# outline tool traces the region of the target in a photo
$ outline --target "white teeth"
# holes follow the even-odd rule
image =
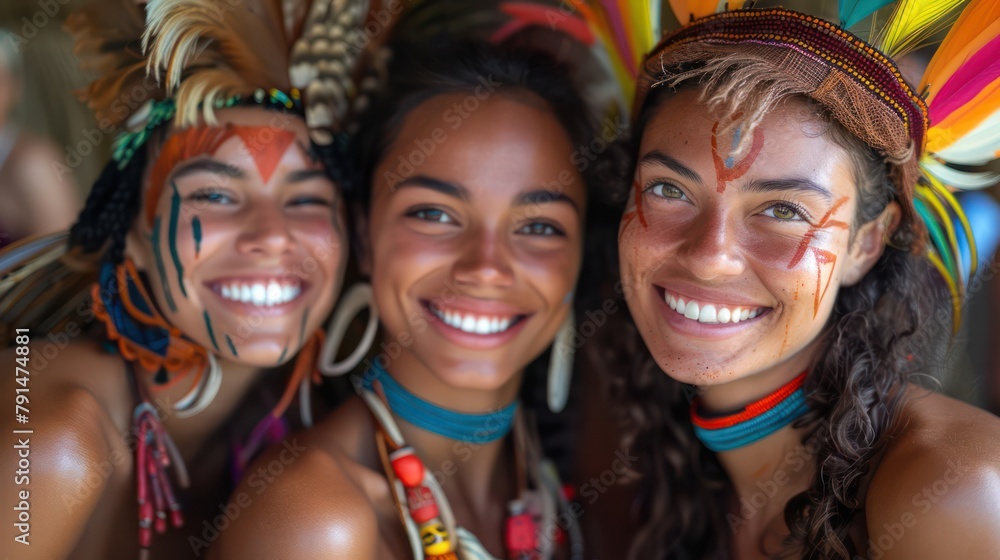
[[[264,305],[266,300],[266,287],[262,284],[255,284],[251,289],[252,299],[253,305]]]
[[[283,292],[282,288],[275,281],[271,281],[267,286],[266,299],[266,305],[274,305],[280,302],[282,298]]]
[[[707,324],[718,324],[737,323],[754,318],[765,312],[767,308],[757,308],[753,309],[740,307],[732,308],[705,303],[701,304],[693,301],[685,301],[682,297],[677,297],[665,292],[664,299],[670,308],[686,318]]]
[[[697,320],[700,316],[700,312],[699,305],[695,302],[688,302],[685,308],[684,316],[689,319],[693,319]]]
[[[283,304],[293,300],[301,293],[301,287],[296,285],[282,285],[276,279],[271,281],[248,284],[233,283],[229,285],[220,285],[219,290],[222,297],[233,301],[248,303],[259,306],[271,306]]]
[[[729,309],[722,306],[718,311],[717,316],[718,322],[724,324],[729,322],[731,317],[731,313]]]
[[[484,335],[500,333],[506,331],[511,323],[511,319],[487,316],[463,315],[458,312],[446,311],[442,311],[436,308],[432,305],[430,309],[432,313],[449,326],[465,332]]]
[[[699,322],[706,323],[717,323],[717,318],[716,309],[712,304],[707,304],[702,307],[698,318]]]

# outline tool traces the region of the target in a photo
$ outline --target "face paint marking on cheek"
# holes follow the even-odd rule
[[[793,268],[804,256],[807,249],[816,232],[820,229],[824,229],[834,227],[847,230],[848,226],[845,222],[830,219],[835,212],[848,201],[848,197],[841,197],[821,219],[816,226],[811,227],[806,233],[801,241],[788,265],[789,269]]]
[[[202,230],[201,223],[199,217],[195,216],[192,220],[192,224],[193,236],[195,243],[195,252],[196,259],[199,255],[200,251],[200,246],[202,238]]]
[[[642,191],[640,183],[636,180],[633,184],[634,194],[634,198],[636,206],[636,213],[641,224],[644,228],[648,227],[643,211],[642,200]]]
[[[817,278],[816,293],[814,297],[814,319],[818,313],[818,308],[821,302],[824,298],[831,281],[836,264],[836,255],[822,249],[812,247],[812,251],[816,260],[817,270]],[[821,276],[822,272],[822,264],[827,264],[832,263],[829,275],[825,285],[820,293]]]
[[[622,219],[623,223],[621,227],[619,232],[618,241],[620,242],[627,229],[635,219],[637,215],[635,211],[630,211],[625,214]]]
[[[234,357],[238,357],[237,349],[236,348],[232,340],[228,334],[225,334],[224,337],[230,350]]]
[[[161,223],[160,216],[156,216],[153,225],[153,233],[150,241],[153,249],[158,275],[160,279],[167,304],[171,312],[176,312],[177,308],[174,302],[167,277],[165,265],[160,247],[160,241]]]
[[[171,185],[173,190],[173,194],[171,198],[171,210],[168,234],[168,239],[172,260],[177,272],[177,280],[182,294],[186,299],[186,289],[184,285],[183,272],[183,266],[180,259],[177,247],[177,234],[180,211],[180,205],[181,199],[175,183],[172,180]]]
[[[271,127],[247,127],[237,126],[233,129],[239,135],[252,158],[256,164],[259,172],[264,182],[268,182],[288,149],[298,139],[294,133],[284,130],[276,130]]]
[[[204,310],[203,315],[206,326],[207,331],[209,335],[214,348],[216,351],[220,351],[217,342],[208,312]]]
[[[286,345],[283,349],[276,363],[280,365],[284,360],[288,349],[287,343]]]
[[[304,346],[305,342],[305,330],[310,310],[307,306],[304,312],[301,320],[300,329],[300,346]]]
[[[754,131],[751,147],[748,155],[738,162],[731,156],[723,158],[718,149],[717,132],[720,122],[716,122],[713,126],[711,138],[711,149],[717,177],[717,192],[724,193],[727,183],[742,177],[750,168],[762,150],[764,139],[763,132],[759,129]],[[738,144],[742,133],[741,129],[737,129],[732,143],[734,147]],[[733,120],[740,118],[741,114],[735,114]]]

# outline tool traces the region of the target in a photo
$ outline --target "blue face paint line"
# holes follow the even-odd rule
[[[742,128],[738,127],[734,132],[731,147],[731,151],[735,151],[738,146],[742,136]],[[725,159],[724,164],[727,169],[732,169],[735,165],[735,160],[733,156],[730,156]]]
[[[224,336],[229,348],[232,353],[234,357],[238,357],[238,354],[233,342],[228,334],[224,335]]]
[[[202,230],[201,223],[199,217],[195,216],[192,220],[192,225],[193,235],[195,243],[196,257],[200,254],[200,246],[202,238]]]
[[[574,296],[574,291],[569,291],[564,298],[562,304],[567,304],[571,302]]]
[[[160,216],[156,216],[154,220],[151,242],[153,249],[158,273],[167,304],[172,313],[177,311],[167,278],[165,266],[160,248],[160,235],[161,227]]]
[[[209,315],[207,311],[204,311],[203,314],[206,327],[211,339],[213,346],[216,351],[219,351],[219,347],[214,333]]]
[[[306,325],[308,318],[310,309],[307,307],[304,312],[301,322],[300,329],[300,346],[302,346],[306,343],[304,338]]]
[[[177,271],[177,279],[182,295],[187,298],[183,277],[183,266],[180,260],[176,242],[181,200],[175,183],[171,182],[173,193],[171,200],[171,213],[168,234],[170,251],[173,263]]]
[[[277,364],[281,364],[284,360],[287,353],[288,348],[287,344],[283,349],[277,361]]]

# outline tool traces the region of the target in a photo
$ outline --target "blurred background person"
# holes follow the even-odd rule
[[[19,47],[19,37],[10,31],[0,30],[0,201],[0,248],[25,237],[68,229],[80,207],[80,195],[72,173],[61,173],[58,164],[63,156],[51,141],[35,136],[21,128],[12,118],[24,93],[24,69]]]

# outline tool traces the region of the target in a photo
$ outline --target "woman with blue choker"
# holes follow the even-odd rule
[[[547,378],[549,407],[558,412],[566,402],[575,335],[574,305],[582,306],[578,288],[600,276],[585,273],[584,237],[613,236],[613,220],[604,228],[590,217],[601,204],[592,194],[594,169],[579,171],[570,160],[575,147],[589,143],[586,109],[560,66],[540,55],[463,45],[418,56],[398,50],[386,98],[375,101],[358,139],[364,187],[358,196],[363,216],[358,220],[360,268],[372,281],[346,294],[332,322],[321,363],[328,374],[350,370],[352,358],[331,365],[350,318],[367,304],[372,309],[362,348],[352,356],[356,365],[381,325],[379,341],[356,384],[360,393],[299,440],[306,449],[222,538],[217,550],[222,558],[272,557],[379,559],[582,558],[581,534],[567,508],[554,467],[540,455],[531,407],[521,401],[523,383]]]

